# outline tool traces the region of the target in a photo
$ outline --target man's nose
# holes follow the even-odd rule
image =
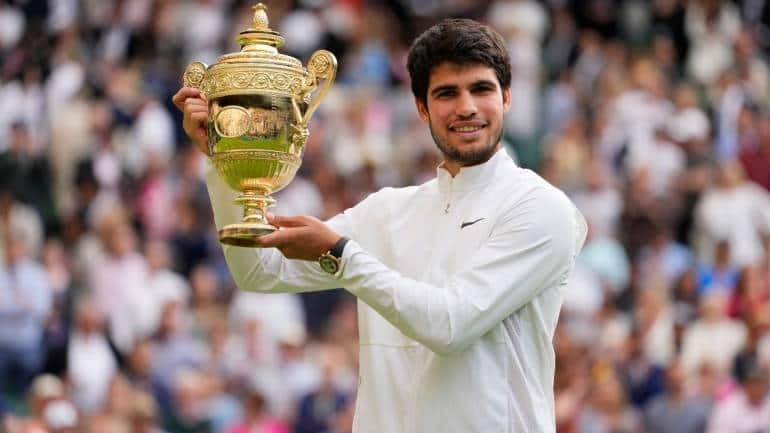
[[[477,113],[477,108],[475,100],[470,92],[461,92],[458,99],[458,104],[456,109],[456,113],[459,117],[466,118],[474,117]]]

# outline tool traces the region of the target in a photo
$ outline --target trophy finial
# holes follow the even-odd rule
[[[267,6],[260,2],[253,7],[254,11],[255,11],[253,19],[253,28],[259,30],[269,29],[269,22],[267,14]]]

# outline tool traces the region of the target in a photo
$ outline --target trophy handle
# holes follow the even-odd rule
[[[297,117],[300,121],[301,127],[306,127],[311,117],[323,98],[331,87],[335,79],[337,70],[337,59],[332,53],[326,50],[318,50],[312,54],[309,60],[308,67],[308,72],[307,87],[301,98],[307,92],[318,86],[320,81],[323,80],[318,88],[318,91],[310,101],[305,113],[301,114],[297,101],[293,98],[293,104]]]
[[[208,67],[205,63],[197,61],[191,63],[187,66],[183,75],[183,86],[197,88],[203,95],[203,84],[205,76],[205,73]]]

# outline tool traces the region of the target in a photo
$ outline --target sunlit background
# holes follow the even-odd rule
[[[339,79],[311,122],[311,134],[299,175],[278,197],[277,213],[330,217],[382,187],[422,183],[432,177],[440,160],[427,128],[417,117],[405,67],[406,52],[413,37],[443,17],[460,16],[487,22],[506,38],[513,63],[513,106],[505,121],[505,146],[521,165],[534,170],[567,193],[587,217],[591,231],[570,283],[557,335],[556,414],[559,433],[753,433],[770,431],[767,375],[770,370],[770,78],[770,1],[664,0],[389,0],[266,0],[271,26],[287,39],[283,51],[305,62],[315,49],[328,48],[340,59]],[[236,290],[220,252],[203,177],[206,159],[183,135],[180,115],[170,102],[186,64],[194,59],[213,64],[220,55],[238,50],[233,37],[250,24],[254,2],[233,0],[0,0],[0,313],[0,432],[158,433],[348,433],[351,429],[357,379],[356,301],[342,290],[309,294],[261,295]]]

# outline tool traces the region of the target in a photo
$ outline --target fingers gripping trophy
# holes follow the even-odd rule
[[[244,216],[240,222],[226,226],[219,231],[220,243],[251,247],[258,246],[255,239],[278,229],[267,222],[266,210],[276,202],[270,195],[286,186],[294,177],[301,163],[303,149],[309,134],[308,127],[309,120],[335,79],[337,63],[334,54],[320,49],[310,57],[307,69],[295,58],[279,53],[278,49],[283,45],[284,39],[279,33],[270,29],[265,5],[260,3],[255,6],[252,27],[241,32],[236,39],[242,51],[221,56],[216,64],[208,66],[201,62],[194,62],[188,65],[183,76],[184,86],[198,88],[208,101],[208,154],[219,176],[233,189],[240,192],[235,201],[244,208]]]

